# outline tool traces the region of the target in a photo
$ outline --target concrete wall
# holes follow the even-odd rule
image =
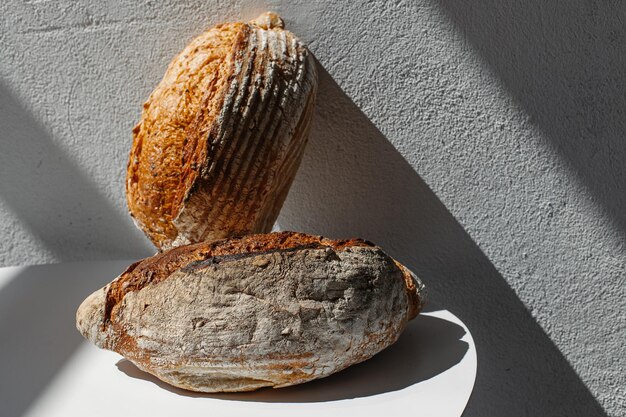
[[[479,377],[466,416],[617,416],[626,414],[626,269],[626,93],[626,5],[618,1],[594,2],[575,0],[561,7],[550,1],[530,0],[516,4],[494,0],[476,2],[451,0],[342,2],[278,1],[139,1],[5,0],[0,7],[0,265],[79,260],[141,257],[154,251],[126,216],[123,182],[131,128],[138,119],[142,103],[163,74],[168,61],[196,34],[223,19],[248,19],[269,8],[282,13],[290,29],[305,39],[321,64],[321,83],[314,129],[304,162],[279,220],[279,227],[340,237],[359,235],[378,243],[421,275],[430,288],[433,301],[459,315],[473,332],[479,351]]]

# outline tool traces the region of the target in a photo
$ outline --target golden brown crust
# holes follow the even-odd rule
[[[301,160],[308,136],[316,92],[316,72],[314,63],[306,48],[293,34],[285,30],[280,16],[267,12],[251,23],[236,23],[220,25],[199,36],[171,63],[164,78],[146,103],[141,121],[134,130],[134,139],[127,171],[127,198],[129,209],[136,223],[160,250],[189,243],[270,231],[282,206]]]
[[[270,231],[294,177],[307,140],[315,93],[315,71],[314,64],[305,47],[289,32],[279,29],[267,31],[251,25],[245,51],[236,54],[237,74],[233,81],[215,129],[210,129],[206,140],[202,139],[208,149],[193,183],[187,184],[185,198],[173,223],[178,233],[177,238],[162,248],[203,241]],[[205,123],[198,117],[198,127],[193,131],[200,132]]]
[[[232,76],[236,50],[245,42],[246,25],[241,23],[219,25],[194,39],[171,63],[163,79],[145,104],[141,121],[133,130],[133,143],[127,168],[127,202],[131,213],[140,227],[159,248],[161,243],[175,238],[177,233],[171,221],[177,212],[182,197],[179,186],[184,173],[182,154],[189,136],[188,128],[195,120],[200,108],[205,119],[215,119],[228,88],[228,79]],[[194,162],[190,160],[187,164],[187,169]]]
[[[224,87],[217,93],[212,87],[205,94],[199,107],[197,115],[185,129],[185,139],[183,143],[179,185],[173,192],[173,197],[171,214],[173,219],[180,210],[182,205],[193,190],[193,186],[200,175],[207,171],[210,160],[207,156],[209,149],[207,142],[218,134],[218,125],[214,121],[225,99],[227,87],[235,77],[233,71],[232,64],[240,60],[245,50],[250,31],[248,25],[242,25],[233,46],[232,52],[233,56],[232,62],[228,69],[229,75]],[[215,99],[218,93],[219,98]]]
[[[417,288],[417,283],[413,275],[410,270],[400,263],[394,260],[395,263],[398,267],[402,273],[405,283],[407,296],[409,300],[409,311],[407,316],[408,320],[411,320],[417,316],[421,310],[425,301],[423,298],[425,294],[421,293],[422,288]]]

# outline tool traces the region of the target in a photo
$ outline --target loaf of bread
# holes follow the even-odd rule
[[[358,239],[341,241],[292,232],[281,232],[181,246],[135,263],[108,285],[89,296],[77,311],[77,327],[84,336],[98,346],[118,352],[140,368],[177,387],[201,392],[244,391],[267,387],[284,387],[324,377],[369,358],[396,341],[408,321],[418,314],[424,301],[423,285],[411,272],[371,243]]]
[[[129,210],[137,225],[161,251],[174,246],[208,240],[270,231],[284,201],[301,160],[308,135],[316,92],[316,71],[314,61],[301,41],[284,28],[283,21],[276,14],[266,13],[249,23],[230,23],[218,25],[197,37],[171,62],[164,77],[145,103],[141,119],[133,131],[134,137],[127,168],[126,193]]]

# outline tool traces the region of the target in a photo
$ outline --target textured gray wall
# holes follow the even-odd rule
[[[0,5],[0,264],[7,265],[88,259],[134,258],[152,253],[152,249],[126,216],[123,182],[131,128],[138,119],[142,103],[162,75],[168,62],[195,34],[222,20],[253,17],[267,8],[283,13],[289,28],[306,40],[321,65],[321,84],[314,130],[303,164],[279,221],[280,227],[341,237],[360,235],[381,245],[424,277],[435,302],[462,317],[478,343],[479,369],[476,387],[465,416],[622,416],[626,414],[626,251],[626,167],[626,4],[615,1],[572,1],[560,6],[550,1],[530,0],[516,4],[495,0],[476,2],[451,0],[342,2],[278,1],[139,1],[5,0]]]

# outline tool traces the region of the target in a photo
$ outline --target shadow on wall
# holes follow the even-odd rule
[[[125,258],[141,257],[151,252],[148,244],[135,229],[131,221],[116,210],[108,200],[98,192],[95,184],[82,173],[80,169],[53,141],[49,134],[9,90],[0,82],[0,198],[19,219],[22,225],[27,228],[58,261],[82,259],[86,257]]]
[[[585,185],[619,227],[626,234],[626,131],[626,95],[623,90],[626,82],[626,3],[613,0],[602,2],[577,0],[564,3],[533,0],[522,2],[437,0],[439,4],[512,95],[551,142],[551,146],[563,155]]]
[[[8,417],[18,417],[24,414],[79,346],[83,339],[75,327],[75,316],[77,308],[84,298],[96,289],[110,281],[112,277],[124,270],[130,261],[109,262],[69,263],[57,265],[35,266],[26,267],[22,270],[0,289],[0,415]]]
[[[478,350],[478,373],[474,392],[464,416],[525,416],[530,415],[605,416],[604,412],[556,347],[531,316],[504,279],[450,213],[408,163],[320,66],[320,90],[313,129],[303,162],[278,222],[281,229],[303,231],[337,237],[359,236],[376,242],[422,277],[428,287],[431,299],[460,317],[472,332]]]

